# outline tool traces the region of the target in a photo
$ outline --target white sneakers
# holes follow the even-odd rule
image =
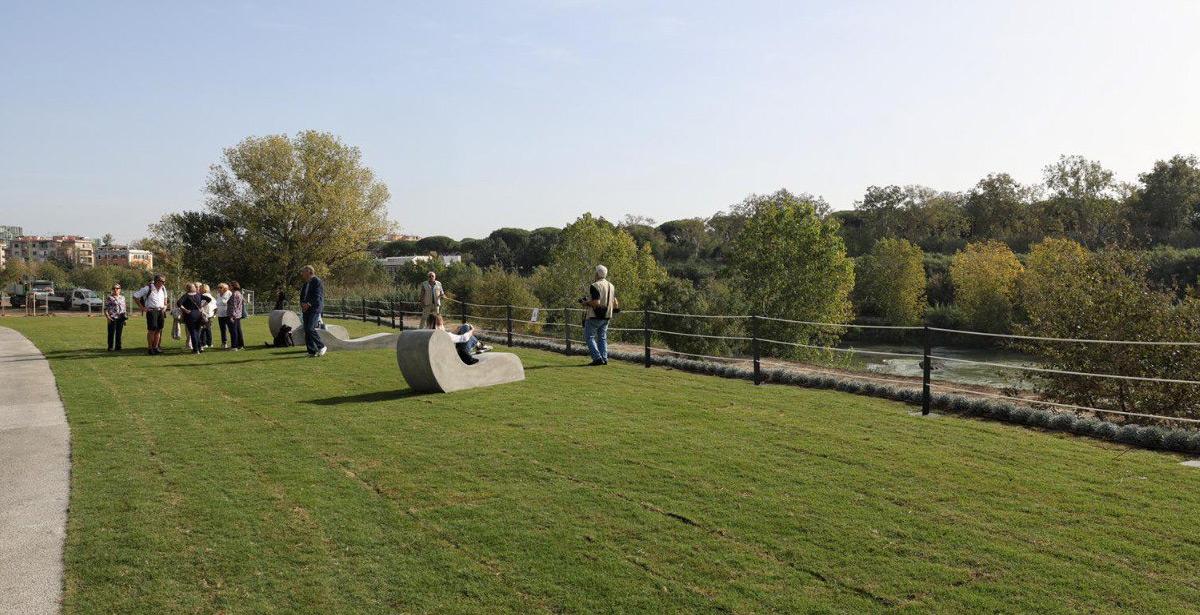
[[[316,356],[320,357],[325,355],[327,351],[328,347],[324,346],[318,351]]]

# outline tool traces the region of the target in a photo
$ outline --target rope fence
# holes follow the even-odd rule
[[[916,379],[910,381],[852,372],[829,372],[804,362],[780,362],[778,352],[763,352],[772,346],[796,350],[919,360],[922,414],[930,413],[932,391],[936,390],[1045,406],[1069,411],[1194,424],[1200,424],[1200,419],[1156,414],[1015,396],[954,386],[956,381],[933,381],[933,363],[937,361],[1043,375],[1056,375],[1114,381],[1189,386],[1200,385],[1200,380],[1139,374],[1094,372],[962,358],[933,353],[931,339],[933,334],[964,335],[1055,344],[1094,344],[1157,347],[1200,347],[1200,342],[1193,341],[1068,338],[983,332],[940,327],[822,322],[754,315],[697,314],[647,309],[617,312],[607,329],[615,345],[639,345],[646,368],[652,366],[652,355],[690,357],[702,360],[753,365],[753,382],[764,383],[763,366],[913,387],[919,383]],[[457,309],[443,309],[445,319],[481,323],[484,335],[502,338],[511,347],[515,339],[548,342],[570,355],[577,344],[581,348],[586,344],[580,336],[587,309],[576,307],[546,307],[475,303],[447,297],[443,306],[452,305]],[[913,352],[864,349],[778,338],[795,333],[801,340],[814,338],[811,327],[921,332],[920,349]],[[325,313],[330,317],[358,320],[404,329],[406,317],[419,317],[424,313],[418,301],[364,299],[327,301]],[[670,319],[693,321],[690,330],[680,330],[667,324]],[[719,333],[696,331],[695,324],[709,322]],[[772,338],[761,335],[758,329],[765,324],[771,325]],[[653,343],[654,339],[684,348],[664,348]],[[258,312],[270,311],[267,303],[255,303]],[[688,345],[698,349],[718,349],[718,353],[693,351]]]

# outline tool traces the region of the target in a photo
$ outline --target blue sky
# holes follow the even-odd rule
[[[497,227],[562,225],[587,210],[615,219],[632,212],[660,219],[709,215],[751,194],[785,188],[822,195],[836,208],[849,208],[870,184],[918,183],[944,189],[967,189],[988,172],[1007,171],[1030,183],[1061,153],[1078,153],[1101,161],[1126,181],[1174,153],[1200,153],[1200,2],[1125,2],[627,2],[532,0],[508,2],[103,2],[2,2],[0,21],[0,224],[20,224],[33,233],[71,232],[134,239],[166,212],[200,208],[206,171],[226,147],[248,136],[314,129],[332,131],[354,146],[392,191],[391,216],[406,232],[478,237]]]

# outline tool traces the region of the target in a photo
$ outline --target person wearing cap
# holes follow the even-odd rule
[[[147,324],[147,337],[148,355],[162,354],[161,344],[168,299],[168,292],[165,285],[165,275],[155,275],[151,283],[135,292],[133,297],[143,313]]]

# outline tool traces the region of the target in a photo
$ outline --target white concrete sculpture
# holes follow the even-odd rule
[[[394,333],[382,333],[364,337],[357,340],[351,340],[348,330],[343,326],[332,324],[325,324],[325,330],[317,330],[323,343],[335,350],[348,350],[372,348],[386,348],[395,343],[395,338],[399,335]],[[295,345],[302,346],[306,344],[306,336],[303,330],[303,321],[298,313],[288,310],[273,310],[268,317],[268,324],[272,340],[277,335],[280,328],[285,325],[291,328],[292,340]]]
[[[273,310],[268,316],[268,324],[272,340],[274,340],[282,326],[287,325],[291,330],[293,343],[297,345],[304,345],[306,342],[306,337],[303,330],[303,323],[301,317],[296,312],[288,310]]]
[[[344,328],[336,325],[326,325],[325,331],[318,328],[317,332],[321,340],[330,350],[343,351],[392,348],[396,343],[400,333],[392,333],[384,332],[373,334],[358,338],[350,339],[348,334]]]
[[[450,392],[525,380],[521,359],[512,353],[487,353],[476,356],[478,363],[471,365],[464,364],[447,332],[427,329],[407,331],[400,334],[396,344],[397,362],[404,378],[413,389],[420,392]]]

